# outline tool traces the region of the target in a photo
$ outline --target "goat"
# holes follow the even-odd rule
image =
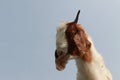
[[[77,80],[112,80],[112,76],[110,72],[107,68],[102,57],[99,52],[95,49],[94,44],[91,38],[86,32],[81,24],[77,24],[80,11],[81,10],[79,10],[75,19],[73,22],[65,22],[61,23],[59,27],[57,29],[56,40],[56,44],[55,57],[56,69],[60,71],[65,69],[65,67],[68,61],[72,59],[75,59],[77,68]]]

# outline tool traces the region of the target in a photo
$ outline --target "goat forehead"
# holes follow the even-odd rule
[[[66,24],[68,23],[63,22],[65,23],[61,23],[58,27],[57,29],[56,40],[56,45],[57,49],[61,50],[62,49],[67,48],[68,45],[67,44],[66,36],[65,33],[67,26]]]
[[[62,43],[62,42],[66,41],[66,37],[65,33],[67,26],[66,24],[68,24],[64,22],[60,24],[57,29],[56,40],[58,43]]]

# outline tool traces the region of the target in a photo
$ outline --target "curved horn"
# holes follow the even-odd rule
[[[74,22],[75,23],[77,24],[79,16],[80,10],[79,10],[75,19]]]

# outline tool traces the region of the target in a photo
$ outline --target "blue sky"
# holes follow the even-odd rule
[[[113,76],[113,80],[120,80],[120,75],[119,77],[120,71],[120,63],[119,65],[120,57],[119,59],[120,53],[120,8],[120,1],[118,0],[98,0],[100,1],[94,0],[41,0],[0,0],[0,80],[63,80],[61,79],[68,80],[75,80],[76,78],[76,68],[75,63],[74,61],[70,61],[67,66],[65,70],[61,72],[57,71],[55,67],[54,58],[55,42],[56,28],[59,24],[60,22],[65,21],[73,21],[76,14],[79,9],[81,10],[80,18],[79,19],[79,23],[82,24],[92,38],[97,49],[101,54],[104,58],[105,62],[107,66],[110,70]]]

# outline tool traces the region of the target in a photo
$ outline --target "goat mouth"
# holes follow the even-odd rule
[[[60,66],[56,65],[56,69],[59,71],[61,71],[65,69],[65,65],[60,65],[62,66],[58,65]]]

